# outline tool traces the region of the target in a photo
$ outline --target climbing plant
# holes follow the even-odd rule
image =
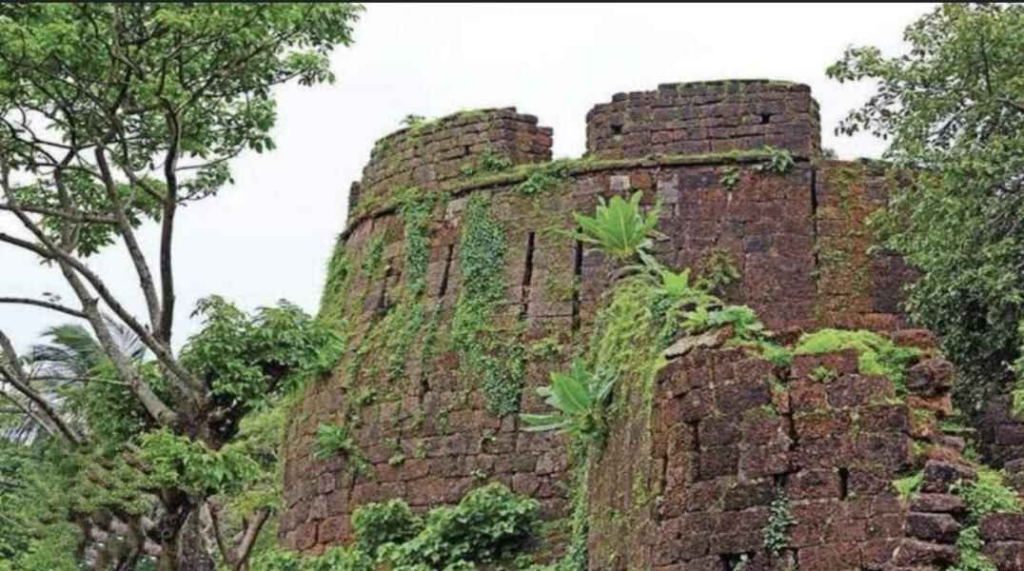
[[[484,394],[488,411],[499,416],[517,413],[525,365],[526,349],[520,343],[509,340],[518,337],[514,327],[500,324],[500,313],[505,296],[505,282],[504,271],[507,248],[503,227],[491,216],[489,199],[483,195],[475,195],[468,200],[462,221],[463,226],[459,246],[459,266],[462,282],[450,330],[451,345],[459,356],[461,370],[468,379],[479,383]]]

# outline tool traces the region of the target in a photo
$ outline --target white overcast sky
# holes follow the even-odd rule
[[[840,117],[866,97],[868,86],[839,85],[825,78],[824,70],[849,44],[875,44],[890,54],[900,51],[903,28],[932,7],[920,4],[594,5],[429,5],[370,4],[356,30],[356,44],[333,55],[336,84],[311,88],[288,86],[279,91],[275,152],[242,156],[233,163],[236,183],[218,196],[180,212],[175,254],[179,304],[178,343],[197,328],[186,320],[197,298],[219,292],[249,309],[286,297],[314,313],[334,236],[344,228],[349,184],[359,178],[373,141],[399,126],[401,118],[410,113],[434,117],[465,108],[515,106],[554,128],[555,156],[579,156],[585,148],[585,112],[617,91],[646,90],[665,82],[736,78],[773,78],[808,83],[821,106],[824,146],[836,149],[841,158],[880,155],[883,145],[870,137],[838,138],[831,133]],[[0,244],[0,295],[38,296],[46,291],[73,298],[54,271],[42,268],[31,256]],[[42,330],[65,320],[43,310],[0,305],[0,326],[22,348],[34,341]],[[90,261],[140,311],[137,281],[119,247]],[[152,251],[156,243],[150,231],[145,245]],[[0,215],[0,227],[13,227]]]

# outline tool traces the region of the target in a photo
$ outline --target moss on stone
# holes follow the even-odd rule
[[[898,394],[905,394],[904,374],[905,368],[919,357],[921,353],[920,349],[899,347],[890,340],[876,333],[864,330],[855,331],[826,328],[813,333],[805,334],[800,338],[794,350],[794,355],[816,355],[854,349],[859,354],[858,365],[860,374],[884,377],[893,382]]]

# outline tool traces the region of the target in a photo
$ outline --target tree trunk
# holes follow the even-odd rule
[[[200,516],[201,510],[195,508],[196,504],[190,501],[178,511],[177,517],[173,519],[180,523],[176,529],[164,536],[163,551],[157,567],[158,571],[216,571],[216,562],[207,540],[208,535],[203,532],[203,522]]]

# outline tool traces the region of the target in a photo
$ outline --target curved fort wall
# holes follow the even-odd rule
[[[312,553],[351,538],[351,510],[364,503],[401,497],[417,510],[457,501],[470,489],[494,480],[540,500],[547,518],[566,514],[568,491],[568,456],[560,436],[521,432],[514,410],[537,412],[544,408],[533,393],[585,343],[612,268],[600,253],[571,238],[574,211],[591,213],[600,198],[642,191],[644,204],[663,203],[655,254],[665,264],[705,271],[724,260],[738,271],[739,279],[726,289],[728,300],[752,306],[771,329],[787,334],[831,326],[894,332],[906,327],[896,303],[909,273],[897,257],[872,251],[864,217],[880,206],[898,177],[867,163],[820,160],[818,108],[806,86],[764,81],[664,85],[655,91],[619,95],[587,114],[587,157],[550,163],[551,130],[510,108],[465,112],[389,135],[380,141],[351,197],[348,227],[339,239],[321,312],[344,325],[349,348],[333,376],[311,386],[290,424],[285,470],[285,508],[279,531],[285,545]],[[315,434],[322,423],[349,427],[355,452],[326,460],[314,455]],[[761,168],[773,155],[759,151],[765,144],[791,153],[796,162],[782,173]],[[809,476],[792,485],[834,487],[835,479]],[[739,477],[731,463],[703,479]],[[664,566],[684,561],[648,555]],[[722,443],[739,454],[746,444]],[[684,501],[667,493],[659,502]],[[608,494],[608,482],[592,487]],[[893,424],[894,441],[904,428]]]

